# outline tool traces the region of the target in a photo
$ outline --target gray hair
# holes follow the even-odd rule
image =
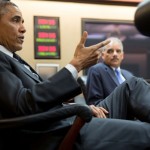
[[[121,40],[119,38],[115,37],[108,37],[110,38],[106,38],[112,42],[109,43],[118,43],[120,46],[122,52],[123,50],[123,44]],[[103,47],[99,50],[101,51],[102,51],[102,52],[106,50],[107,46],[107,45]]]

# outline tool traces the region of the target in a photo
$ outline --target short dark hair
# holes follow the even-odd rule
[[[18,7],[15,3],[11,2],[9,1],[11,0],[0,0],[0,20],[1,18],[4,14],[8,12],[7,6],[11,6]]]

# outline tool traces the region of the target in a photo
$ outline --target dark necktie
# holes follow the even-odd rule
[[[24,62],[17,54],[13,53],[13,58],[14,58],[19,62],[22,64],[26,64]]]
[[[21,59],[22,58],[17,55],[18,54],[13,53],[13,58],[14,58],[19,62],[24,65],[24,67],[28,69],[32,74],[38,78],[39,78],[38,73],[37,75],[35,71],[31,71],[33,70],[25,61]]]

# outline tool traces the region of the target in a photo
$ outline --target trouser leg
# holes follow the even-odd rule
[[[105,119],[93,118],[91,122],[85,125],[81,130],[80,134],[80,138],[82,150],[146,150],[150,149],[150,125],[149,123],[134,121],[115,119]]]
[[[105,108],[109,111],[109,117],[112,118],[125,119],[129,119],[133,116],[143,121],[150,122],[150,85],[144,80],[140,78],[133,77],[132,79],[126,81],[116,88],[107,98],[100,102],[98,106],[101,106]]]

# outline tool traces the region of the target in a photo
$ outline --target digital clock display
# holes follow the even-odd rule
[[[35,59],[50,59],[48,58],[55,59],[60,59],[60,40],[59,23],[59,18],[57,17],[50,17],[38,16],[34,16],[34,45]]]

